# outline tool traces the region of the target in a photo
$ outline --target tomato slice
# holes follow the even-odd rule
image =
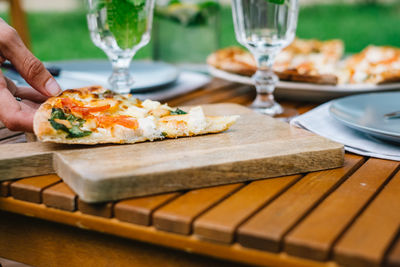
[[[106,105],[104,106],[92,107],[88,107],[76,106],[71,108],[72,111],[75,112],[80,113],[85,116],[89,115],[90,113],[99,112],[107,110],[111,107],[110,105]]]
[[[81,115],[86,116],[90,114],[90,113],[99,112],[107,110],[111,107],[108,103],[108,105],[93,107],[86,107],[81,105],[76,101],[72,99],[68,98],[62,98],[61,101],[62,105],[67,108],[71,110],[73,112],[83,114]]]
[[[138,128],[138,121],[134,118],[128,116],[122,115],[118,116],[96,116],[96,120],[97,120],[99,126],[102,127],[106,128],[112,126],[116,124],[123,126],[127,128],[134,129],[134,130]]]

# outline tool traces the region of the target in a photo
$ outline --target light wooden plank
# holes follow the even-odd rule
[[[396,242],[395,242],[393,247],[390,251],[387,258],[385,267],[386,266],[389,267],[400,267],[400,235],[398,239]]]
[[[76,202],[77,196],[69,187],[69,186],[62,182],[57,184],[56,184],[44,190],[42,194],[43,199],[43,203],[47,206],[64,210],[70,211],[74,211],[76,208]]]
[[[344,167],[330,170],[311,173],[308,174],[279,197],[252,217],[238,229],[238,239],[239,243],[248,247],[277,252],[281,249],[281,242],[285,234],[290,230],[313,208],[339,184],[363,163],[363,157],[352,155],[346,155]]]
[[[215,115],[240,115],[238,121],[227,131],[220,133],[187,138],[165,140],[161,142],[145,142],[138,144],[119,146],[57,146],[53,144],[40,144],[34,143],[2,145],[0,149],[0,179],[17,178],[47,173],[56,172],[78,195],[81,200],[89,203],[120,200],[130,198],[218,185],[301,173],[338,167],[343,165],[343,145],[331,141],[301,129],[291,127],[286,123],[258,114],[242,106],[233,104],[215,104],[203,106],[206,114]]]
[[[28,214],[34,217],[55,222],[122,237],[127,239],[131,239],[149,243],[206,255],[217,258],[225,259],[252,265],[274,267],[337,267],[339,266],[332,262],[325,263],[317,262],[287,255],[286,253],[273,253],[244,248],[237,244],[230,246],[213,242],[208,242],[182,235],[156,230],[152,227],[147,227],[129,223],[125,223],[115,219],[111,219],[83,214],[79,212],[69,212],[57,209],[52,209],[45,206],[23,201],[16,200],[12,198],[0,198],[0,210],[21,214]],[[20,251],[8,246],[10,250],[21,255]],[[4,240],[0,238],[0,242]]]
[[[338,238],[348,227],[384,184],[386,180],[392,176],[398,167],[399,163],[392,161],[371,158],[352,175],[331,194],[308,216],[291,232],[285,237],[285,251],[290,254],[317,260],[326,260],[330,254],[332,246]],[[398,204],[399,218],[400,220],[400,197],[398,203],[394,202],[394,206]],[[374,236],[376,227],[370,227],[375,230],[368,236]],[[385,207],[388,204],[392,208],[394,207],[390,203],[385,203]],[[370,224],[376,225],[372,221]]]
[[[199,237],[209,240],[227,243],[233,242],[236,228],[247,218],[266,204],[288,187],[297,181],[302,175],[293,175],[284,177],[272,178],[253,182],[243,188],[213,208],[197,219],[194,223],[194,233]]]
[[[36,175],[43,175],[51,173],[54,173],[52,161],[52,152],[65,148],[65,146],[55,144],[36,142],[31,143],[11,144],[2,144],[0,147],[0,180],[7,180],[33,176]]]
[[[11,194],[14,198],[30,202],[38,203],[42,203],[42,196],[41,194],[44,189],[57,183],[61,181],[59,177],[55,175],[46,175],[42,176],[38,176],[19,180],[11,184]]]
[[[334,248],[334,259],[341,264],[348,266],[360,267],[367,266],[381,266],[386,252],[396,237],[400,227],[400,173],[397,173],[389,183],[385,187],[342,237]],[[383,164],[374,172],[384,172]],[[384,176],[375,176],[377,180]],[[369,183],[363,187],[369,187]]]
[[[176,192],[174,193],[163,194],[159,195],[146,197],[135,198],[121,201],[115,204],[114,209],[114,216],[119,220],[136,224],[145,225],[150,225],[152,212],[161,206],[180,195],[181,194]]]
[[[193,220],[205,211],[244,185],[240,183],[238,184],[233,184],[193,190],[188,192],[153,213],[153,224],[158,229],[171,232],[183,234],[189,234],[192,229],[192,224]]]
[[[110,218],[113,216],[113,202],[95,203],[87,203],[78,198],[77,203],[77,209],[83,213],[95,216]]]

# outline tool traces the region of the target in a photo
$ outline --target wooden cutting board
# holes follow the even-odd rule
[[[240,115],[239,121],[226,132],[201,136],[142,143],[130,145],[76,146],[41,143],[32,143],[0,145],[0,180],[5,180],[51,173],[57,173],[85,202],[100,202],[172,191],[196,188],[286,175],[339,167],[343,165],[344,150],[342,145],[266,116],[257,114],[242,106],[234,104],[216,104],[203,106],[207,115]]]

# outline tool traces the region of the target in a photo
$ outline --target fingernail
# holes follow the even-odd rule
[[[46,91],[51,95],[54,96],[58,95],[61,91],[61,89],[59,85],[58,84],[55,79],[51,78],[46,82],[45,87]]]

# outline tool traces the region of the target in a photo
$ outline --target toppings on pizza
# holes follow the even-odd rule
[[[369,46],[359,53],[352,56],[347,59],[346,58],[344,70],[345,74],[342,79],[342,83],[366,83],[379,84],[391,82],[396,82],[400,81],[400,49],[398,48],[384,46],[380,47],[376,46]]]
[[[325,41],[296,39],[291,45],[286,48],[277,56],[273,69],[281,80],[297,81],[302,82],[310,82],[324,84],[337,84],[337,77],[333,75],[333,71],[337,62],[342,56],[344,50],[342,41],[336,40]],[[256,62],[251,54],[243,49],[236,47],[229,47],[218,51],[209,56],[207,60],[208,64],[216,68],[226,71],[243,75],[250,76],[254,74],[257,69]]]
[[[400,82],[400,49],[398,48],[384,46],[380,47],[376,46],[369,46],[359,53],[341,61],[344,49],[343,41],[337,40],[331,40],[325,41],[296,39],[293,43],[282,51],[276,58],[273,68],[281,80],[322,84],[378,84]],[[242,75],[250,76],[254,74],[256,70],[256,62],[250,53],[243,49],[236,47],[229,47],[218,51],[209,56],[207,61],[210,66],[226,71]]]
[[[141,101],[129,95],[122,95],[111,92],[99,86],[69,90],[64,91],[60,96],[48,99],[35,114],[34,123],[34,130],[40,141],[63,143],[91,144],[104,143],[133,143],[168,138],[173,138],[220,132],[229,128],[239,116],[231,116],[211,117],[204,114],[201,107],[192,108],[187,112],[178,108],[172,108],[165,104],[149,100]]]

